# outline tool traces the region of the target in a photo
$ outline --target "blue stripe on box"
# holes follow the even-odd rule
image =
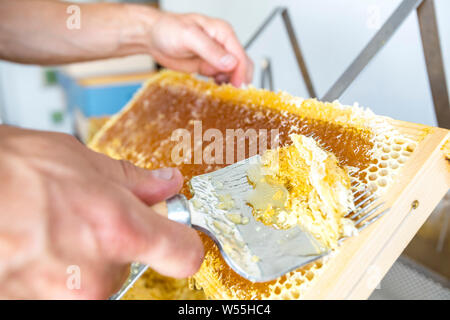
[[[106,116],[114,114],[121,110],[133,96],[135,92],[139,89],[144,81],[140,82],[131,82],[115,83],[106,85],[84,86],[79,85],[77,81],[61,72],[58,72],[58,81],[64,89],[69,110],[79,109],[85,117],[89,117]]]

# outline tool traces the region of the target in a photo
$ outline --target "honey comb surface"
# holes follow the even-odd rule
[[[200,120],[203,133],[210,129],[218,129],[225,137],[227,129],[257,129],[278,129],[281,146],[289,141],[288,136],[292,133],[308,135],[313,133],[317,142],[334,153],[341,164],[354,168],[355,177],[376,192],[382,193],[394,179],[395,174],[414,150],[417,142],[395,131],[387,120],[361,108],[342,106],[338,103],[323,103],[313,99],[305,100],[282,93],[275,93],[251,88],[244,90],[198,80],[194,76],[168,71],[153,76],[124,110],[108,122],[95,137],[90,145],[94,149],[119,159],[126,159],[139,166],[150,169],[176,165],[188,181],[193,176],[216,170],[227,163],[193,163],[193,155],[188,163],[173,163],[172,151],[178,142],[171,138],[176,129],[184,128],[195,137],[195,126]],[[302,293],[325,267],[326,263],[318,262],[302,268],[273,281],[264,283],[252,283],[234,273],[226,264],[212,241],[201,234],[206,250],[205,260],[200,271],[194,277],[196,286],[201,287],[209,298],[257,299],[262,298],[300,298]],[[209,141],[192,142],[192,151],[203,150],[209,145]],[[181,192],[190,197],[186,184]],[[234,151],[236,162],[237,142]],[[223,145],[223,155],[227,151]]]
[[[188,279],[175,279],[161,275],[153,270],[149,269],[136,281],[131,290],[127,291],[122,299],[125,300],[203,300],[206,298],[202,290],[192,290],[189,288]]]

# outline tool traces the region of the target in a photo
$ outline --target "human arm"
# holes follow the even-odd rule
[[[229,24],[219,19],[210,18],[199,14],[177,14],[165,12],[144,5],[111,3],[77,4],[48,0],[0,0],[0,58],[21,63],[52,65],[139,54],[150,54],[163,66],[184,72],[195,72],[216,78],[219,82],[229,81],[236,86],[252,81],[253,66]]]

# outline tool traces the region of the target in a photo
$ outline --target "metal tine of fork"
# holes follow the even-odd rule
[[[354,185],[350,187],[353,189],[354,189],[358,188],[361,184],[361,182],[358,182]],[[359,191],[361,190],[357,190],[352,194],[354,194]]]
[[[372,204],[376,201],[377,197],[374,197],[371,202],[355,212],[349,217],[348,218],[353,220],[354,219],[357,217],[366,213],[366,211],[370,209]]]
[[[341,245],[343,241],[348,240],[346,239],[351,238],[349,236],[345,236],[345,237],[339,239],[338,241],[338,245]]]
[[[352,170],[354,171],[349,171],[349,176],[354,179],[358,179],[358,177],[359,171],[357,170]]]
[[[354,203],[355,203],[361,198],[367,195],[368,195],[369,191],[368,189],[364,190],[364,189],[362,190],[358,189],[351,193],[355,196],[358,192],[362,192],[358,197],[354,199]],[[356,186],[351,188],[356,188],[360,185],[356,185],[358,186]]]
[[[366,213],[355,222],[355,226],[359,225],[362,222],[367,218],[369,217],[378,210],[378,209],[384,205],[384,202],[380,203],[374,207]]]
[[[377,194],[373,193],[372,194],[364,199],[359,203],[358,204],[355,208],[357,209],[362,208],[363,208],[363,205],[367,203],[369,201],[374,201],[372,200],[376,199],[376,195]]]
[[[323,149],[327,151],[332,151],[332,148],[328,146],[314,133],[308,133],[310,134],[306,134],[305,136],[313,138],[319,146]]]
[[[323,149],[330,152],[332,151],[332,148],[331,147],[327,145],[319,139],[316,139],[316,143]]]
[[[328,146],[323,142],[321,140],[315,133],[310,133],[305,136],[313,138],[320,147],[325,150],[331,152],[332,150],[332,148]]]
[[[384,210],[365,223],[358,227],[356,226],[361,223],[355,223],[356,229],[360,232],[364,230],[367,227],[380,218],[387,212],[389,211],[389,208],[388,208]],[[349,236],[345,236],[347,237],[340,238],[338,241],[338,244],[341,245],[342,243],[343,242],[348,239],[352,237]],[[375,210],[379,208],[381,206],[385,204],[383,203],[382,203],[378,205],[373,209],[371,210],[371,214],[373,214],[373,210]],[[368,214],[364,215],[367,216],[367,215]]]
[[[364,192],[355,198],[354,198],[353,202],[356,204],[359,200],[366,196],[369,192],[369,190],[367,188]],[[346,218],[350,216],[353,217],[358,215],[362,212],[360,211],[350,211],[352,212],[348,212],[347,215],[345,215]],[[351,194],[354,196],[359,192],[360,192],[360,190],[357,190]],[[355,207],[355,210],[359,208],[359,204],[358,207]],[[352,215],[350,214],[355,213]]]
[[[355,197],[356,194],[362,190],[355,190],[352,192],[352,196]],[[356,186],[352,188],[358,188]]]
[[[357,227],[358,231],[360,232],[370,225],[376,221],[381,217],[387,212],[389,211],[389,208],[388,208],[384,210],[371,219],[369,220],[365,223],[360,226],[362,227]]]
[[[355,204],[361,199],[369,194],[369,190],[365,190],[363,193],[356,197],[353,201]],[[359,191],[357,191],[353,194],[355,194]]]

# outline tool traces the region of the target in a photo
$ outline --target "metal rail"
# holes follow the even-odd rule
[[[282,19],[294,54],[296,59],[296,61],[310,97],[317,97],[306,63],[304,58],[294,29],[288,12],[287,8],[283,7],[276,7],[269,15],[250,38],[244,46],[245,49],[248,49],[254,42],[263,32],[278,14],[281,14]],[[271,69],[269,69],[270,75],[268,75],[273,87],[273,78]]]
[[[433,101],[437,122],[440,127],[450,129],[450,103],[446,78],[442,54],[438,29],[434,4],[434,0],[425,0],[417,9],[417,13],[426,65]]]
[[[415,10],[422,0],[403,0],[397,8],[391,15],[384,24],[349,66],[330,88],[322,98],[325,101],[332,101],[338,99],[343,93],[353,82],[361,72],[368,64],[372,59],[389,40],[402,23],[403,23],[412,11]]]

